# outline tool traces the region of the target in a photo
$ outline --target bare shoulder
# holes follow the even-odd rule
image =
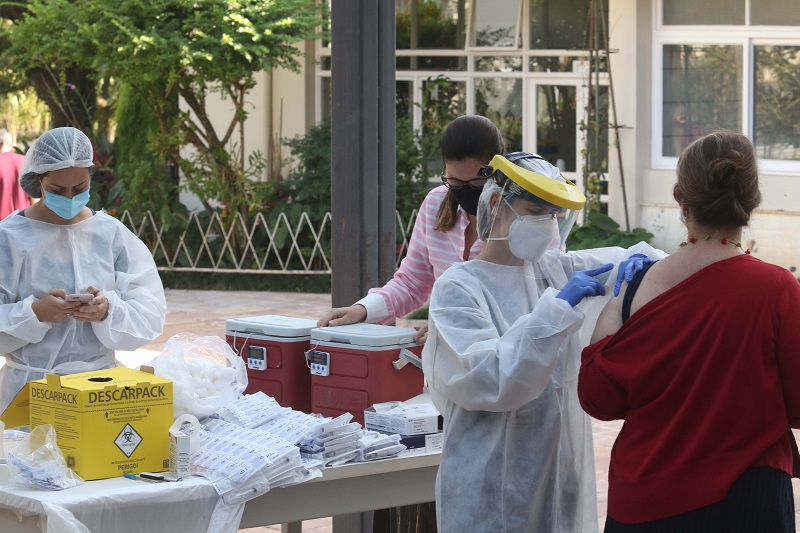
[[[599,315],[590,343],[595,343],[610,335],[615,333],[622,327],[622,301],[628,284],[624,283],[620,291],[619,296],[613,297],[609,300]]]

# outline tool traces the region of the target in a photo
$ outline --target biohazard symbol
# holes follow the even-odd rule
[[[128,457],[130,457],[142,441],[143,439],[130,424],[126,424],[117,436],[114,441],[117,447]]]

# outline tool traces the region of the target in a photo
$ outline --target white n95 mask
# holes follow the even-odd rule
[[[520,215],[504,198],[503,200],[506,204],[517,217],[510,225],[507,237],[491,237],[487,240],[508,240],[511,253],[516,257],[525,261],[536,262],[543,256],[546,250],[559,247],[561,241],[557,218],[552,215]]]
[[[560,235],[556,218],[551,215],[544,216],[519,216],[512,223],[509,229],[509,245],[511,253],[516,257],[526,261],[535,262],[539,260],[549,248],[558,248],[560,241]]]

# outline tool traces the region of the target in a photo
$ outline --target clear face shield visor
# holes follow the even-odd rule
[[[501,193],[503,201],[498,203],[498,208],[501,202],[518,217],[524,217],[541,222],[551,218],[558,229],[559,239],[559,248],[564,249],[565,243],[578,215],[578,211],[560,207],[535,196],[522,189],[510,180],[506,180]]]
[[[494,183],[501,187],[504,203],[519,216],[531,216],[538,217],[550,215],[556,220],[560,237],[560,248],[564,249],[566,240],[574,224],[580,209],[584,206],[586,198],[576,185],[563,177],[558,169],[536,154],[525,152],[517,152],[506,156],[496,155],[488,165],[481,168],[480,174],[493,179]],[[499,202],[494,208],[499,208]]]

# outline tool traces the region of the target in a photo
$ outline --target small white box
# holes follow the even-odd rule
[[[443,433],[441,432],[425,435],[425,447],[426,453],[441,452],[443,448]]]
[[[443,446],[443,433],[440,432],[422,435],[406,436],[401,436],[401,443],[407,446],[408,450],[415,450],[426,453],[431,453],[442,452]]]
[[[443,446],[443,433],[441,432],[421,435],[413,435],[409,436],[401,435],[400,443],[406,446],[407,450],[402,453],[406,454],[433,453],[442,452]]]
[[[188,478],[191,474],[191,439],[189,435],[180,430],[170,430],[169,435],[170,439],[169,446],[169,467],[170,473],[177,477]]]
[[[438,432],[438,423],[439,413],[431,403],[416,403],[402,402],[397,405],[403,409],[395,408],[383,413],[373,405],[365,410],[365,427],[368,429],[408,436],[434,433]]]

